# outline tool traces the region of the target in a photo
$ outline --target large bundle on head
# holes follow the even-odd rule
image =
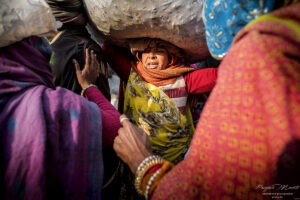
[[[40,35],[38,36],[53,35],[57,30],[58,25],[55,21],[55,19],[47,3],[43,0],[1,0],[0,13],[0,47],[6,46],[13,43],[21,40],[32,35]]]
[[[204,30],[204,26],[202,22],[202,0],[142,0],[137,1],[125,0],[83,0],[87,12],[91,20],[98,30],[107,38],[111,39],[114,42],[126,46],[129,40],[135,38],[145,38],[143,37],[158,38],[167,41],[181,48],[185,53],[187,61],[191,62],[199,60],[209,55],[205,40]]]

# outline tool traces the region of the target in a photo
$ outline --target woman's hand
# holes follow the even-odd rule
[[[97,59],[96,55],[92,49],[89,55],[89,53],[88,49],[85,49],[85,64],[83,70],[80,70],[80,67],[78,62],[76,61],[78,60],[73,59],[73,61],[75,68],[77,79],[82,88],[86,88],[89,84],[91,84],[95,83],[96,80],[99,75],[100,71],[100,65]]]
[[[120,118],[121,124],[122,122],[123,127],[120,128],[118,132],[118,136],[115,138],[113,147],[118,156],[128,165],[133,173],[135,173],[138,166],[145,158],[153,154],[151,152],[150,142],[148,136],[144,131],[133,124],[131,123],[125,115],[121,115]]]

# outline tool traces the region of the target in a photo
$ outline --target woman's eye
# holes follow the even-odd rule
[[[159,54],[163,54],[167,52],[163,49],[156,49],[146,48],[143,52],[143,53],[148,54],[148,53]]]

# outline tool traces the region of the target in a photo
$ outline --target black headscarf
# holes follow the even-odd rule
[[[76,74],[72,60],[73,58],[77,60],[82,68],[84,65],[85,57],[85,48],[92,50],[96,53],[99,63],[103,65],[107,65],[106,59],[104,58],[102,50],[100,46],[95,42],[91,38],[88,32],[84,28],[80,29],[76,28],[77,29],[68,29],[64,30],[58,38],[53,42],[51,44],[53,50],[53,54],[51,64],[54,76],[54,81],[55,85],[64,87],[69,89],[80,95],[81,87],[77,81]],[[102,67],[102,73],[97,79],[95,83],[99,89],[109,101],[111,97],[110,92],[107,72],[108,66]]]

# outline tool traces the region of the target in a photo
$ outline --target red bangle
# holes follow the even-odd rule
[[[156,171],[160,168],[161,168],[162,164],[158,164],[153,166],[146,172],[146,174],[150,173],[154,173]]]

